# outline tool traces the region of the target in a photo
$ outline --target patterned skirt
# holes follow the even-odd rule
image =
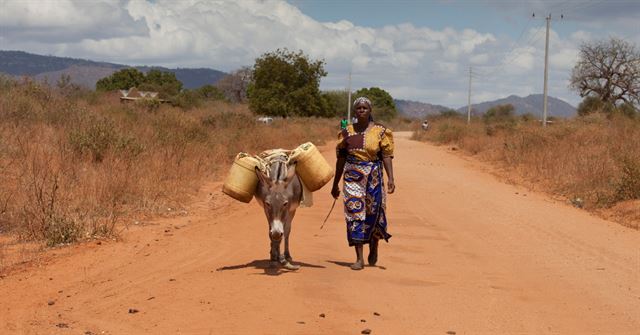
[[[386,203],[386,197],[383,185],[383,170],[381,161],[361,161],[349,156],[346,163],[343,177],[344,185],[344,200],[345,216],[347,227],[347,238],[350,246],[358,244],[369,243],[372,238],[383,239],[387,242],[391,235],[387,233],[387,222],[385,213]]]

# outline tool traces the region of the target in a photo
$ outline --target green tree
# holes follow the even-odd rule
[[[398,114],[395,104],[392,97],[389,93],[382,89],[377,87],[373,87],[369,88],[363,88],[359,90],[355,93],[355,98],[363,96],[368,98],[372,103],[372,113],[375,119],[378,119],[386,121],[395,118]]]
[[[101,91],[123,90],[135,87],[143,91],[152,91],[159,92],[159,95],[164,98],[174,97],[182,90],[183,84],[176,77],[174,73],[161,71],[156,69],[152,69],[145,74],[134,68],[128,68],[115,72],[110,76],[100,79],[96,84],[96,90]]]
[[[211,85],[204,85],[196,90],[196,91],[201,98],[207,100],[226,100],[225,95],[222,90],[215,86]]]
[[[145,81],[145,75],[137,69],[133,68],[127,68],[115,72],[109,76],[103,78],[97,81],[96,86],[96,90],[101,91],[124,90],[129,89],[133,87],[137,87]]]
[[[176,78],[175,73],[162,71],[155,69],[153,69],[147,72],[142,83],[137,87],[141,90],[146,91],[152,91],[159,92],[159,95],[163,98],[167,98],[175,96],[182,91],[183,84]]]
[[[322,98],[327,102],[328,108],[328,116],[334,116],[342,118],[346,118],[348,109],[348,91],[344,90],[333,90],[331,91],[326,91],[322,93]]]
[[[302,51],[296,52],[291,52],[286,49],[279,49],[273,52],[266,53],[257,59],[253,68],[252,81],[248,88],[248,97],[250,109],[257,114],[288,117],[296,115],[301,116],[328,116],[328,102],[321,98],[319,87],[321,77],[327,74],[324,69],[324,62],[319,60],[314,61],[309,59]]]

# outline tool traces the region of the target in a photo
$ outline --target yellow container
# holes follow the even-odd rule
[[[223,187],[222,192],[241,202],[249,203],[253,197],[255,193],[258,181],[258,178],[255,171],[255,167],[259,165],[259,161],[245,153],[239,153],[235,158]]]
[[[313,143],[308,142],[299,146],[294,152],[293,160],[297,162],[296,169],[297,174],[308,189],[312,192],[316,191],[323,187],[334,175],[333,168],[328,163]]]

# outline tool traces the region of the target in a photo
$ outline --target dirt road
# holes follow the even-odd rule
[[[634,334],[640,329],[640,233],[515,186],[501,183],[478,164],[436,147],[408,140],[408,134],[398,133],[395,163],[397,191],[388,197],[391,243],[381,245],[379,265],[356,272],[347,267],[356,255],[348,248],[339,204],[322,231],[319,227],[331,204],[328,185],[315,194],[315,207],[298,210],[291,237],[292,256],[303,267],[297,272],[268,269],[267,221],[255,201],[248,205],[233,202],[219,192],[220,183],[207,184],[187,214],[171,219],[161,219],[125,232],[121,242],[92,243],[53,251],[56,255],[44,265],[17,271],[0,280],[0,334],[360,334],[365,328],[376,334]],[[325,156],[333,163],[332,150],[328,149]]]

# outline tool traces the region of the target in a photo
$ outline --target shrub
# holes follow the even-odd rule
[[[205,101],[200,108],[194,108],[188,113],[163,103],[154,113],[148,113],[142,104],[121,104],[109,94],[98,93],[95,105],[88,102],[84,96],[66,96],[61,92],[44,88],[27,81],[0,88],[0,208],[0,227],[2,233],[11,232],[26,240],[35,240],[51,246],[89,237],[114,235],[119,224],[152,214],[165,213],[167,208],[180,208],[203,183],[220,178],[239,151],[255,153],[272,148],[292,148],[309,140],[319,145],[326,139],[335,137],[335,120],[308,118],[278,119],[268,126],[257,123],[246,105],[225,103],[218,101]]]
[[[436,142],[446,144],[451,143],[455,143],[461,139],[465,133],[465,129],[463,125],[445,121],[445,122],[438,125],[437,129],[438,131],[435,139]]]
[[[638,199],[640,199],[640,158],[634,159],[627,157],[621,160],[622,172],[618,182],[615,193],[615,200],[620,201]]]
[[[114,123],[110,119],[90,117],[88,121],[81,123],[78,129],[71,130],[69,134],[69,142],[75,152],[79,154],[90,153],[94,162],[101,162],[104,158],[108,149],[112,147],[118,136],[116,132]]]
[[[492,107],[483,115],[483,119],[485,123],[494,123],[498,122],[505,123],[511,123],[515,121],[514,114],[515,109],[513,105],[509,104],[503,104],[505,105],[500,105]]]

